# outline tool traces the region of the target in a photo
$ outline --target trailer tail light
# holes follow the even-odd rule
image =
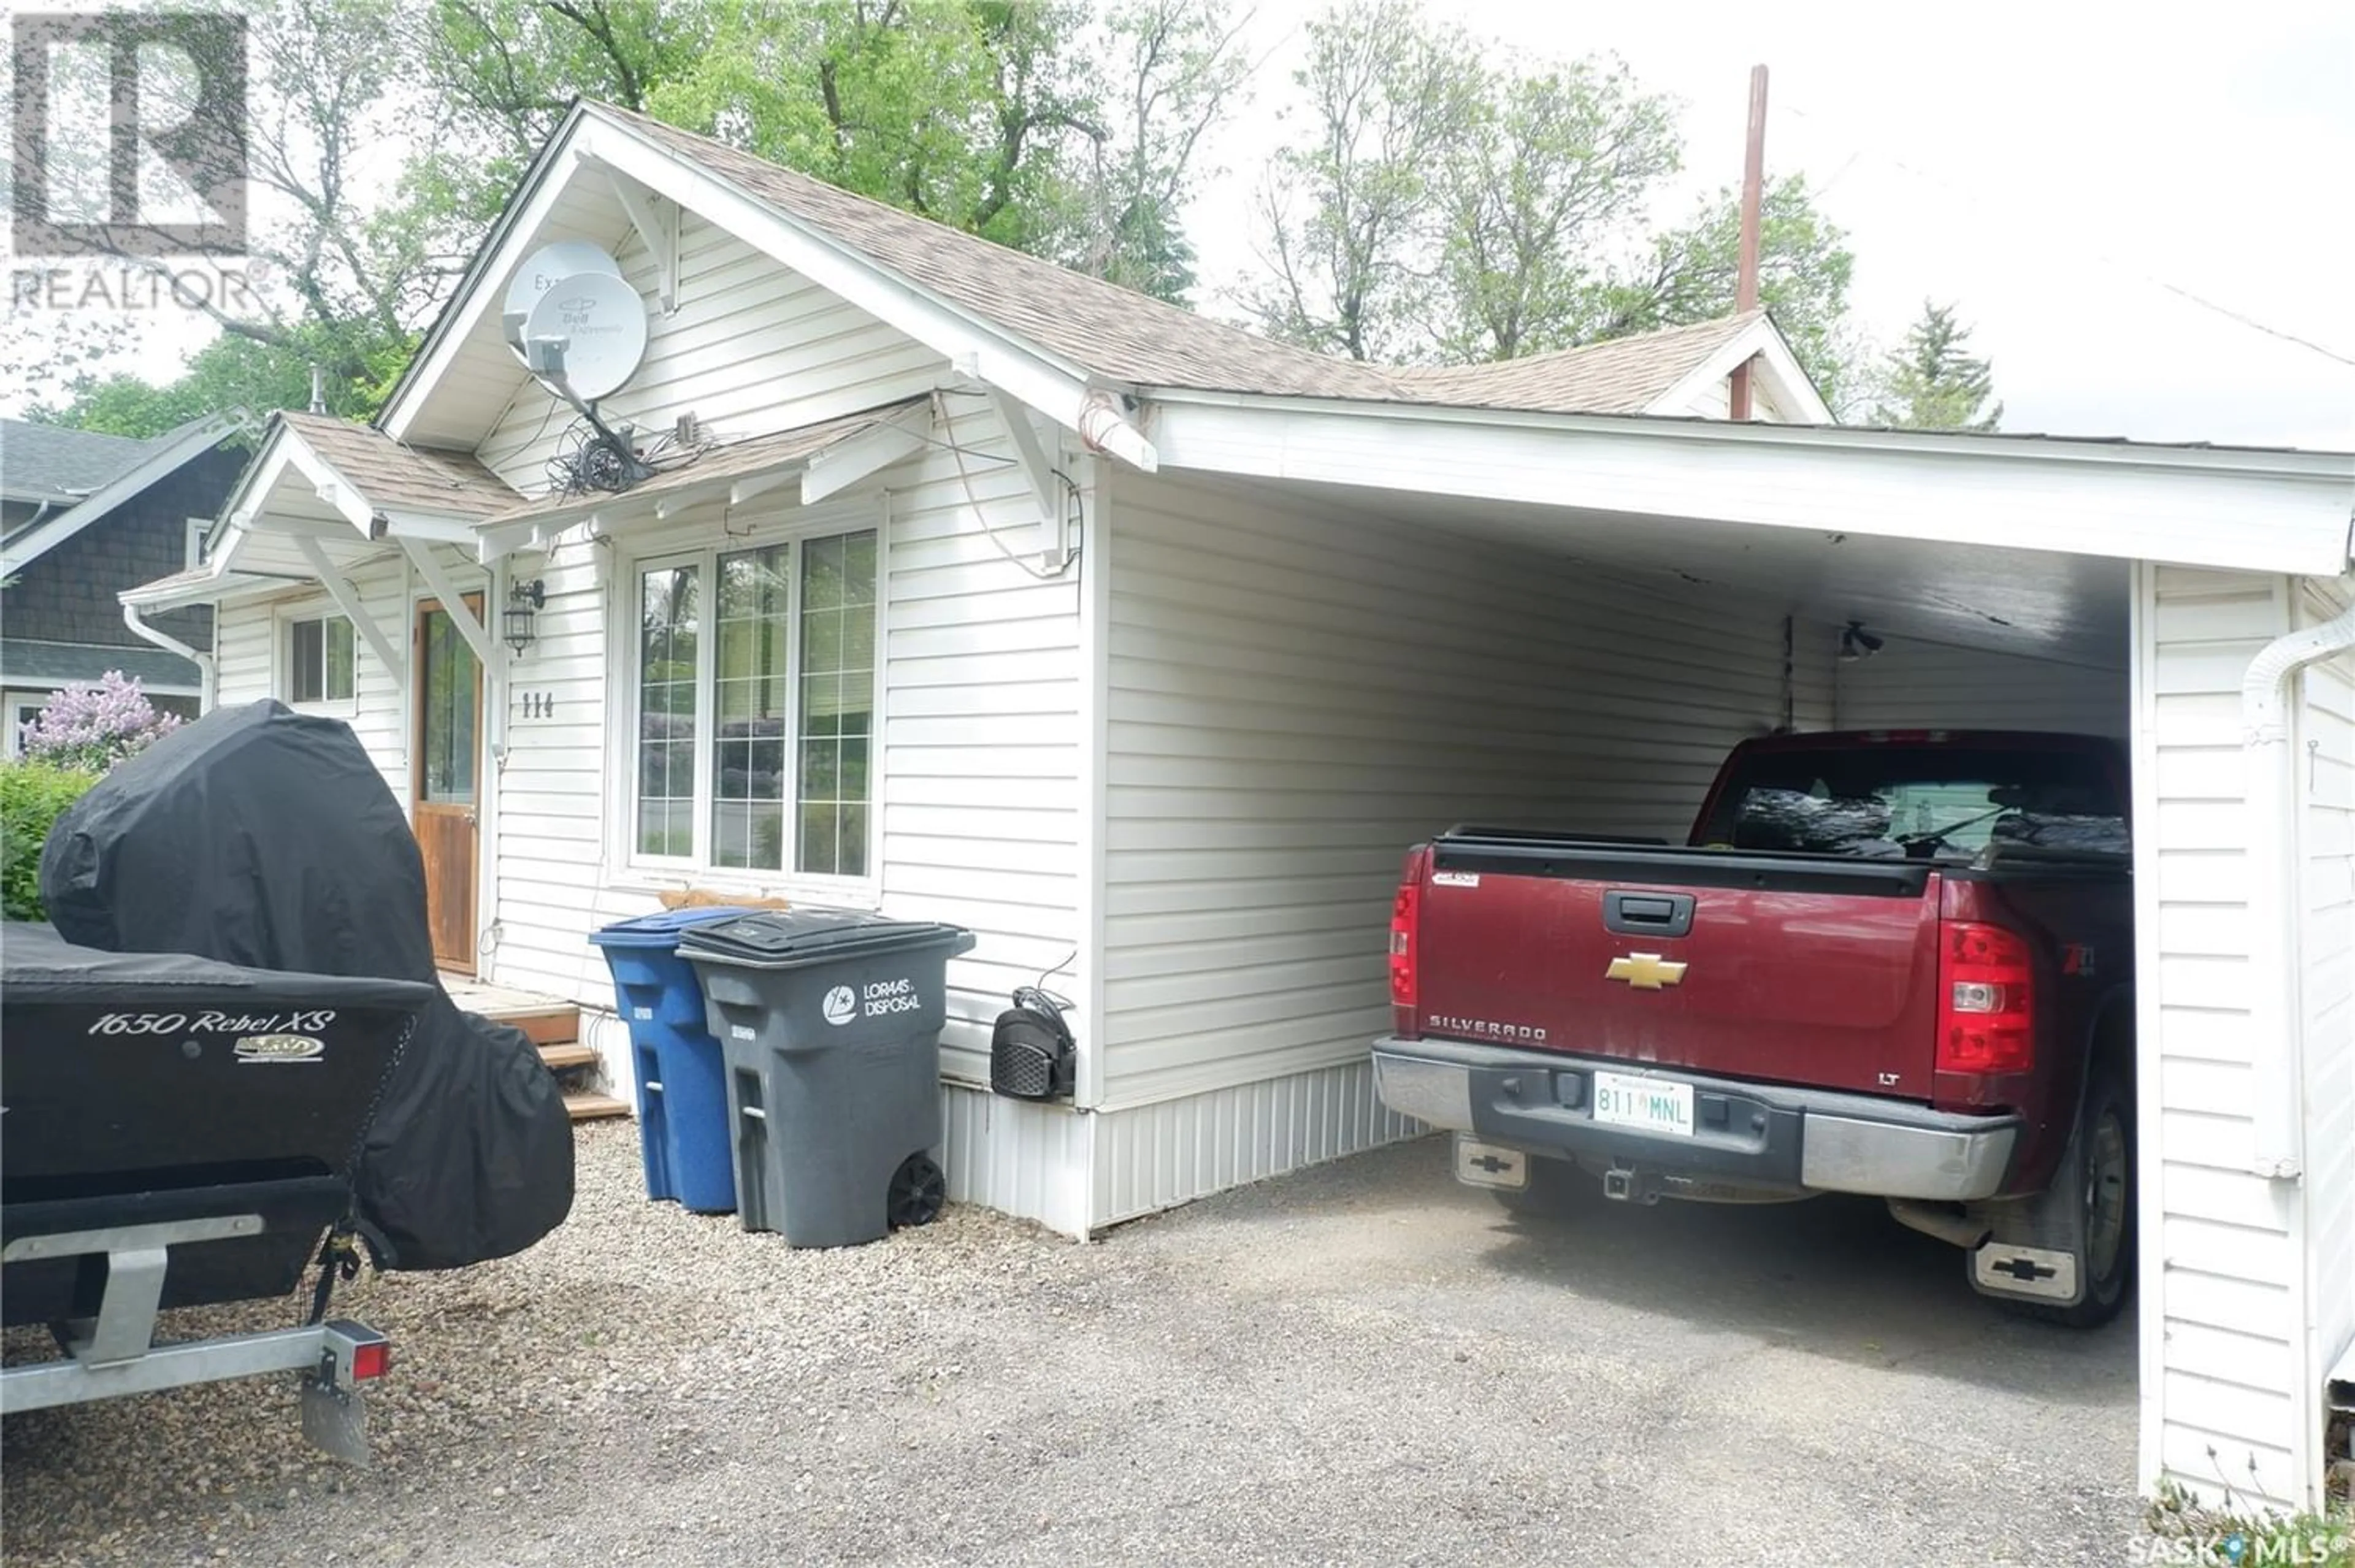
[[[353,1381],[371,1381],[384,1376],[389,1366],[390,1346],[389,1340],[379,1339],[374,1342],[357,1345],[352,1351],[351,1365]]]
[[[1934,1065],[1938,1072],[1982,1075],[2019,1073],[2030,1071],[2034,1064],[2032,962],[2029,946],[2019,936],[2001,927],[1976,922],[1952,922],[1942,924],[1939,987],[1941,1008]]]

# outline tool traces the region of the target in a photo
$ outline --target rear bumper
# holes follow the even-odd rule
[[[1388,1108],[1433,1125],[1515,1148],[1646,1173],[1665,1195],[1707,1197],[1726,1191],[1839,1191],[1927,1200],[1972,1201],[2001,1192],[2021,1126],[2019,1117],[1964,1115],[1840,1092],[1765,1085],[1648,1067],[1616,1060],[1442,1040],[1384,1039],[1373,1048],[1378,1093]],[[1596,1070],[1693,1086],[1693,1133],[1689,1136],[1598,1123],[1592,1117],[1592,1073]]]

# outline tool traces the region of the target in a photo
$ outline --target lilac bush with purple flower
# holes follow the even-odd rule
[[[178,728],[179,717],[158,711],[144,696],[138,681],[109,670],[97,684],[74,686],[54,694],[36,718],[20,728],[21,754],[62,769],[101,773]]]

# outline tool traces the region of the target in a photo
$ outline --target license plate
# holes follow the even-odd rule
[[[1597,1072],[1593,1080],[1593,1118],[1597,1122],[1691,1137],[1694,1126],[1693,1089],[1689,1083]]]

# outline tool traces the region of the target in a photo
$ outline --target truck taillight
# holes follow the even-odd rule
[[[1940,1012],[1934,1065],[1938,1072],[1985,1075],[2030,1072],[2034,1064],[2032,966],[2030,947],[2019,936],[2001,927],[1977,922],[1950,922],[1941,925]]]
[[[1418,987],[1416,946],[1421,888],[1419,881],[1410,880],[1401,885],[1394,899],[1391,927],[1389,965],[1391,1000],[1393,1007],[1412,1012],[1417,1006]]]

